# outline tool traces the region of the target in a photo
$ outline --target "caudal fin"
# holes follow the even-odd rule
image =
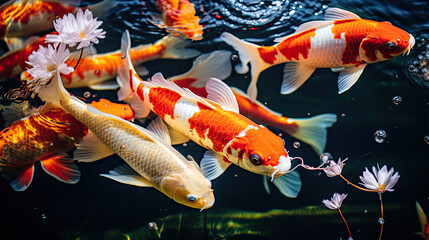
[[[229,33],[223,32],[220,37],[223,41],[230,45],[239,52],[239,56],[241,61],[241,64],[236,65],[235,69],[237,73],[243,74],[249,72],[248,62],[251,66],[251,82],[247,90],[247,93],[252,101],[256,100],[257,94],[257,81],[259,76],[261,72],[270,66],[262,60],[259,54],[258,48],[259,46],[255,44],[249,43],[245,41],[240,39]]]
[[[289,134],[298,139],[310,145],[318,155],[324,152],[327,140],[327,128],[332,126],[337,120],[337,116],[334,114],[322,114],[310,118],[302,119],[289,119],[298,123],[299,127],[295,133],[289,132]]]
[[[60,101],[67,99],[71,97],[67,90],[64,88],[59,70],[58,68],[57,68],[50,82],[50,83],[43,87],[42,87],[38,93],[39,97],[44,101],[49,101],[58,106],[61,106]]]
[[[156,44],[162,44],[166,49],[162,57],[162,58],[169,59],[187,59],[195,57],[201,54],[201,52],[195,49],[187,48],[191,43],[190,41],[181,37],[170,34],[166,36],[157,42]]]
[[[206,86],[207,81],[211,78],[215,78],[223,80],[230,76],[232,68],[230,60],[231,52],[223,50],[213,51],[213,52],[201,55],[194,60],[192,68],[186,73],[169,78],[168,80],[175,81],[179,86],[189,88],[202,88]],[[178,83],[185,81],[189,81],[191,80],[195,80],[188,85],[184,86]]]

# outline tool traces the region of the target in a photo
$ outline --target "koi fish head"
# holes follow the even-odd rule
[[[367,37],[363,39],[360,45],[360,58],[369,63],[374,62],[388,60],[401,54],[409,53],[411,49],[414,45],[415,41],[414,37],[403,30],[399,28],[394,26],[388,22],[380,22],[375,25],[374,32],[370,33]]]
[[[101,99],[97,102],[93,101],[90,105],[105,113],[111,114],[121,118],[125,120],[133,120],[134,118],[134,111],[129,105],[125,104],[113,103],[106,99]]]
[[[164,193],[171,198],[177,202],[186,206],[202,210],[210,208],[215,202],[213,191],[211,188],[211,182],[202,175],[201,171],[197,165],[187,161],[188,167],[181,173],[176,173],[164,178],[161,183],[161,188]]]
[[[241,167],[247,170],[258,174],[267,175],[275,178],[284,174],[290,170],[291,166],[291,161],[285,148],[283,140],[263,126],[250,126],[244,130],[231,142],[230,147],[227,151],[232,153],[232,155],[237,155],[238,159],[237,164]]]

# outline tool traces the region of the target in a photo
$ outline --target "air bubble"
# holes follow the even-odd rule
[[[385,222],[384,218],[379,218],[378,221],[378,223],[382,225],[382,224],[386,223]]]
[[[345,117],[347,115],[344,113],[340,115],[342,116],[340,117]]]
[[[426,74],[428,71],[428,69],[426,68],[422,68],[421,70],[423,74]]]
[[[234,177],[237,178],[238,176],[238,174],[234,174]]]
[[[48,144],[51,146],[52,146],[55,144],[53,143]]]
[[[324,152],[326,153],[322,153],[320,156],[320,160],[324,163],[325,163],[330,160],[332,160],[332,155],[328,152]]]
[[[83,93],[83,95],[85,98],[89,98],[91,95],[91,93],[87,91]]]
[[[183,143],[182,145],[183,147],[187,147],[189,145],[187,143]]]
[[[47,216],[46,214],[42,214],[41,217],[43,220],[46,220]]]
[[[294,142],[293,145],[294,148],[299,148],[300,146],[300,142]]]
[[[402,101],[402,97],[398,96],[396,96],[392,98],[392,100],[395,105],[399,105]]]
[[[148,224],[148,228],[151,230],[156,230],[154,231],[158,230],[157,224],[154,222],[149,222]]]
[[[375,141],[378,143],[384,143],[387,137],[387,133],[383,130],[378,130],[374,133]]]

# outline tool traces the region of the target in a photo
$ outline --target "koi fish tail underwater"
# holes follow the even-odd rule
[[[116,239],[264,239],[268,240],[299,239],[379,239],[428,240],[429,193],[425,187],[429,177],[429,40],[426,1],[417,0],[410,4],[404,1],[287,1],[160,0],[151,1],[85,0],[10,0],[0,3],[0,203],[0,239]]]

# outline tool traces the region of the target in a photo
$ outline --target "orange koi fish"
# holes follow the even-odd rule
[[[268,108],[263,104],[257,101],[252,101],[245,93],[238,89],[230,87],[238,103],[240,115],[241,114],[260,124],[273,127],[279,129],[304,142],[312,146],[316,153],[320,155],[325,148],[327,139],[327,132],[326,128],[330,127],[336,122],[337,118],[335,114],[323,114],[308,118],[289,118]],[[231,69],[230,58],[231,52],[227,51],[213,51],[215,52],[201,55],[195,59],[193,66],[189,71],[183,74],[169,78],[168,80],[173,81],[179,86],[183,88],[187,88],[199,96],[206,98],[208,94],[205,89],[205,86],[210,77],[213,77],[221,80],[225,79],[230,75]]]
[[[38,114],[33,114],[14,123],[0,132],[0,161],[1,175],[9,180],[11,186],[17,191],[22,191],[26,190],[32,181],[36,162],[40,161],[41,165],[45,172],[52,176],[60,181],[72,184],[78,182],[80,175],[80,171],[73,161],[65,153],[76,146],[88,132],[86,126],[81,123],[71,115],[58,108],[52,108],[50,104],[46,104]],[[133,119],[134,113],[131,107],[125,104],[116,104],[102,98],[99,102],[94,102],[90,104],[96,108],[129,120]]]
[[[42,37],[36,37],[38,36],[31,37],[23,43],[23,45],[21,48],[11,51],[0,57],[0,74],[7,76],[16,76],[20,74],[25,71],[28,66],[26,62],[33,51],[38,50],[40,46],[46,47],[48,45],[45,41],[46,35]],[[53,32],[52,34],[57,34],[57,32]]]
[[[212,78],[207,82],[206,89],[208,93],[207,99],[197,96],[189,90],[181,88],[171,81],[166,81],[160,73],[154,75],[150,82],[141,80],[135,71],[128,53],[130,42],[128,32],[124,32],[122,39],[122,55],[128,57],[124,62],[124,68],[119,72],[120,76],[119,80],[121,88],[118,93],[119,99],[131,101],[137,115],[146,116],[152,111],[163,119],[171,127],[172,145],[191,140],[208,149],[200,163],[202,171],[205,177],[211,180],[222,174],[231,164],[235,164],[249,171],[259,174],[270,176],[283,188],[290,189],[290,196],[294,197],[298,194],[301,182],[297,174],[287,174],[291,169],[291,159],[284,146],[284,141],[265,127],[257,124],[238,113],[238,105],[230,88],[220,80]],[[296,185],[291,188],[290,184]]]
[[[65,14],[77,12],[80,1],[68,0],[49,0],[45,1],[35,0],[12,0],[0,6],[0,38],[7,37],[24,37],[53,28],[53,22],[57,17],[61,17]],[[109,11],[109,10],[117,5],[116,1],[112,0],[107,0],[87,7],[92,10],[95,16],[102,16]]]
[[[155,25],[161,28],[166,28],[167,32],[194,40],[201,40],[203,37],[203,27],[199,24],[200,18],[196,14],[195,8],[193,4],[187,0],[157,0],[156,2],[158,10],[162,13],[160,17],[152,14],[153,20],[148,20]]]
[[[112,52],[103,54],[99,54],[82,57],[78,66],[74,71],[67,75],[63,75],[63,83],[66,88],[72,88],[89,87],[96,90],[115,89],[119,87],[114,83],[104,82],[117,76],[117,68],[121,61],[121,55],[120,50]],[[153,44],[146,44],[135,47],[131,49],[130,54],[133,64],[138,65],[151,60],[163,58],[164,59],[185,59],[192,58],[200,54],[198,50],[186,48],[189,44],[186,40],[176,36],[168,35],[159,40]],[[76,65],[76,57],[70,57],[66,62],[67,65],[72,66]],[[31,76],[25,71],[21,78],[23,79]]]
[[[414,45],[415,41],[413,36],[387,22],[379,22],[362,19],[354,13],[336,8],[328,8],[325,14],[325,21],[313,21],[302,24],[293,34],[280,38],[275,39],[276,45],[272,46],[260,46],[243,41],[228,33],[223,33],[220,38],[239,52],[241,64],[236,66],[236,71],[243,74],[249,70],[247,64],[251,62],[251,73],[252,79],[247,91],[252,100],[256,100],[257,92],[257,82],[260,72],[276,64],[286,63],[284,70],[283,81],[281,89],[281,94],[288,94],[293,92],[301,86],[312,74],[316,68],[330,68],[334,72],[339,71],[338,86],[340,94],[348,90],[359,78],[367,64],[388,60],[403,53],[408,53]]]

